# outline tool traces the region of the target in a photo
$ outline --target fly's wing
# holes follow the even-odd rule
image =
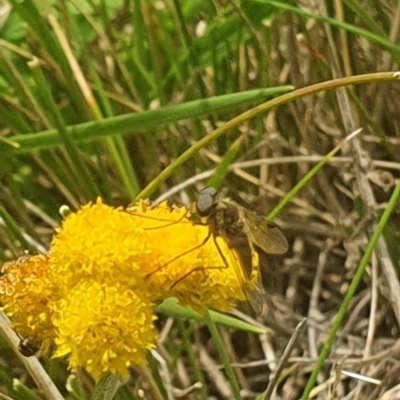
[[[239,206],[240,208],[240,212],[243,223],[243,230],[248,237],[250,242],[256,247],[257,247],[267,254],[283,254],[287,252],[288,248],[288,244],[286,238],[278,228],[268,226],[268,224],[264,218],[253,212]]]
[[[223,237],[227,243],[230,248],[234,251],[237,257],[239,262],[241,271],[238,271],[242,277],[243,275],[245,280],[250,280],[252,274],[253,268],[253,264],[252,251],[247,236],[241,232],[237,231],[235,235],[229,235],[225,234]]]
[[[259,277],[258,281],[255,286],[245,286],[244,289],[243,289],[247,300],[252,310],[256,316],[261,314],[263,309],[263,305],[265,300],[264,297],[264,291],[262,285],[261,279],[261,275],[259,272]]]
[[[253,269],[253,264],[252,250],[246,236],[242,234],[234,237],[229,240],[225,236],[224,239],[231,248],[235,257],[235,261],[233,265],[240,284],[245,295],[247,302],[250,306],[252,311],[255,316],[260,315],[262,311],[264,302],[264,292],[262,287],[261,274],[259,271],[258,276],[258,280],[255,284],[250,282]]]

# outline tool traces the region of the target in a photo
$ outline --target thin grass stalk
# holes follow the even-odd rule
[[[286,3],[267,0],[264,0],[265,3],[276,7],[279,9],[285,10],[305,18],[309,18],[317,20],[318,22],[325,23],[332,26],[349,32],[357,36],[363,37],[369,41],[376,44],[389,52],[396,60],[398,63],[400,56],[400,48],[393,43],[386,39],[382,37],[365,30],[346,23],[335,20],[335,19],[320,15],[305,11],[299,8],[291,6]]]
[[[310,181],[321,169],[325,164],[329,162],[332,157],[343,147],[343,145],[360,133],[362,129],[360,128],[355,131],[348,136],[341,142],[330,152],[316,165],[290,190],[274,209],[270,213],[267,218],[268,221],[272,221],[287,205]]]
[[[353,298],[358,287],[363,277],[365,270],[380,237],[387,224],[392,212],[396,207],[400,194],[400,182],[398,182],[391,196],[386,209],[383,213],[375,231],[367,247],[348,289],[333,323],[329,331],[324,345],[320,353],[315,366],[307,383],[304,391],[301,400],[307,400],[315,384],[317,377],[323,366],[326,359],[329,355],[337,333],[346,315],[350,303]]]
[[[99,106],[89,86],[77,60],[73,53],[70,45],[63,31],[56,20],[52,15],[48,17],[67,58],[85,100],[95,120],[102,120],[103,116]],[[121,137],[106,138],[106,144],[113,160],[117,167],[118,172],[132,198],[136,195],[139,190],[139,186],[137,181],[137,177],[129,166],[130,165],[126,160],[128,156]],[[96,79],[101,93],[101,85],[98,77],[86,52],[82,51],[83,57],[89,67],[92,78]],[[70,33],[72,36],[83,37],[77,30],[75,25],[71,25],[76,29]],[[121,156],[121,151],[125,151],[125,163]],[[81,47],[85,46],[84,40],[80,39]],[[111,111],[111,106],[107,108]],[[102,97],[106,100],[105,96]]]
[[[46,115],[41,108],[26,82],[18,70],[1,48],[0,49],[0,59],[4,64],[4,68],[8,69],[9,77],[9,84],[16,89],[15,93],[19,95],[19,99],[22,104],[26,104],[30,107],[30,111],[34,113],[34,120],[40,120],[43,127],[48,129],[52,126]]]
[[[11,240],[12,239],[17,240],[21,245],[23,249],[28,250],[34,251],[35,250],[34,246],[29,243],[24,236],[17,224],[11,216],[1,204],[0,206],[0,217],[4,222],[4,223],[7,227],[8,234]]]
[[[221,161],[216,168],[211,178],[208,180],[207,185],[208,186],[219,188],[223,180],[228,173],[230,165],[233,163],[238,154],[240,150],[245,136],[241,135],[234,141],[226,153]]]
[[[164,384],[163,380],[161,376],[158,368],[157,361],[153,355],[151,351],[148,351],[146,359],[147,359],[148,367],[142,368],[142,373],[147,377],[151,379],[150,385],[153,391],[154,396],[157,398],[162,397],[160,398],[167,399],[168,397],[167,390]]]
[[[32,132],[33,128],[27,119],[27,113],[25,109],[21,109],[16,103],[14,99],[8,98],[10,97],[4,95],[0,95],[0,114],[2,117],[2,124],[7,125],[12,132],[21,134],[25,133]],[[18,149],[21,147],[20,144],[16,143],[11,139],[2,137],[2,142],[6,144],[10,144],[11,148]],[[9,143],[5,142],[10,139]]]
[[[189,360],[190,365],[193,371],[194,377],[197,381],[201,383],[200,394],[200,398],[203,400],[207,400],[208,398],[207,390],[207,386],[200,366],[198,361],[198,357],[195,353],[192,344],[190,340],[190,334],[193,330],[193,325],[194,327],[193,321],[190,325],[191,329],[189,332],[189,328],[187,328],[181,319],[178,319],[177,322],[181,333],[184,347]]]
[[[20,339],[10,325],[10,322],[3,312],[0,312],[0,335],[4,337],[14,351],[16,353],[34,381],[47,400],[63,400],[62,396],[53,382],[39,361],[36,357],[24,357],[18,350]]]
[[[47,21],[43,17],[38,10],[36,4],[31,0],[25,0],[22,2],[15,0],[10,0],[14,8],[30,27],[42,46],[46,50],[52,65],[58,78],[62,79],[66,90],[74,100],[71,104],[78,115],[84,115],[88,111],[72,73],[67,60],[52,31],[46,27],[48,27]],[[43,8],[48,8],[47,2],[42,2]]]
[[[129,155],[122,137],[120,135],[112,138],[107,138],[106,143],[111,156],[115,164],[121,180],[129,197],[130,198],[134,198],[140,190],[140,185],[136,173],[133,168],[129,158]],[[99,97],[107,118],[114,116],[111,104],[106,96],[97,73],[90,58],[83,52],[86,63],[91,77],[94,82],[96,88],[96,92]],[[102,115],[99,112],[97,120],[103,119]]]
[[[371,31],[378,36],[387,37],[386,33],[376,21],[372,16],[365,4],[352,0],[343,0],[344,5],[351,9],[356,17],[360,19],[363,24]]]
[[[99,195],[99,191],[94,183],[92,178],[87,171],[85,166],[80,157],[79,152],[72,138],[68,134],[61,115],[56,106],[49,87],[41,69],[35,61],[30,63],[31,70],[34,78],[42,94],[42,99],[52,116],[54,124],[57,128],[60,137],[64,145],[69,157],[69,160],[74,167],[78,178],[78,182],[81,182],[80,188],[86,195],[89,199],[93,199]]]
[[[233,369],[230,362],[228,355],[225,350],[225,348],[216,326],[210,315],[208,310],[206,310],[204,315],[205,321],[209,329],[222,363],[232,390],[232,395],[235,400],[242,400],[240,392],[240,388]]]

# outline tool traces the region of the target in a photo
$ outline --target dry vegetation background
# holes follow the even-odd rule
[[[183,2],[161,1],[82,2],[77,1],[32,1],[3,3],[3,9],[12,6],[1,28],[0,51],[0,123],[2,142],[0,149],[1,257],[4,262],[21,254],[24,249],[45,249],[54,229],[59,223],[58,207],[66,203],[72,210],[101,194],[110,205],[127,204],[158,174],[193,144],[220,125],[255,105],[244,104],[203,111],[200,104],[188,115],[167,120],[145,116],[143,125],[115,122],[114,116],[153,110],[247,90],[288,85],[298,88],[345,76],[397,70],[400,56],[399,37],[400,5],[394,0],[270,2],[224,0]],[[282,259],[265,259],[262,267],[268,305],[256,322],[268,326],[268,334],[259,336],[221,327],[222,338],[235,370],[244,398],[254,398],[266,389],[278,361],[298,323],[306,316],[309,321],[292,348],[270,399],[299,399],[370,237],[396,185],[400,168],[400,84],[396,82],[373,82],[298,98],[242,124],[198,152],[158,186],[152,198],[167,193],[171,202],[188,204],[207,181],[203,173],[221,165],[230,165],[230,171],[219,170],[213,181],[231,190],[231,197],[264,215],[326,154],[357,127],[364,130],[329,161],[274,221],[287,236],[291,249]],[[340,327],[311,398],[330,399],[397,399],[400,392],[400,286],[398,282],[400,209],[395,208]],[[207,328],[200,323],[160,316],[159,327],[162,332],[158,351],[165,364],[152,365],[152,374],[134,370],[128,384],[119,390],[116,398],[158,398],[154,386],[163,385],[164,398],[232,399],[231,391]],[[34,384],[16,357],[3,342],[0,355],[2,391],[16,399],[35,394]],[[64,396],[84,398],[92,385],[83,375],[68,395],[65,384],[69,374],[63,365],[46,357],[42,359]],[[89,140],[70,141],[56,134],[47,136],[41,132],[78,125],[88,121],[94,122],[82,128],[80,139],[90,132]],[[25,395],[12,385],[12,378],[17,378],[31,388]],[[346,371],[376,379],[370,382],[346,375]],[[200,380],[205,385],[200,389],[194,384]],[[70,67],[73,58],[78,64]]]

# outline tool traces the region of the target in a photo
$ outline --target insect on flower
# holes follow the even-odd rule
[[[186,208],[169,208],[165,205],[151,209],[140,203],[127,211],[138,218],[138,224],[142,225],[153,245],[150,262],[145,265],[147,269],[146,280],[151,280],[153,288],[167,287],[167,294],[175,296],[191,305],[195,296],[200,303],[226,310],[227,301],[243,300],[244,295],[256,313],[260,313],[264,301],[262,288],[257,270],[258,266],[257,254],[284,254],[288,247],[285,237],[278,229],[272,227],[261,217],[220,194],[212,187],[207,187],[199,193],[196,203],[197,219],[193,219]],[[206,273],[207,284],[204,279],[196,279],[195,272]],[[220,300],[225,303],[215,304]]]
[[[215,239],[218,235],[223,238],[231,249],[237,254],[239,261],[238,266],[235,266],[235,272],[248,301],[255,313],[260,313],[264,302],[261,281],[261,276],[259,273],[259,281],[255,284],[250,285],[252,274],[254,269],[252,253],[254,251],[259,254],[282,254],[286,253],[288,246],[286,238],[278,228],[274,227],[270,227],[263,217],[249,210],[230,199],[218,194],[217,190],[213,187],[206,187],[199,194],[196,204],[196,209],[198,214],[202,221],[210,226],[210,231],[209,236],[213,236],[213,238],[221,257],[227,266],[225,258],[220,249]]]
[[[18,335],[20,337],[20,341],[18,347],[19,352],[24,356],[26,357],[30,357],[38,354],[40,350],[41,346],[41,342],[31,337],[24,338]]]

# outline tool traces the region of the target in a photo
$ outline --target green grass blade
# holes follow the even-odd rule
[[[310,181],[321,169],[343,146],[346,143],[360,133],[362,129],[360,128],[355,131],[348,136],[340,143],[330,152],[317,164],[294,186],[271,212],[266,219],[271,222],[286,206]]]
[[[232,390],[233,398],[236,400],[242,400],[240,392],[240,388],[233,369],[224,345],[216,326],[207,309],[206,311],[205,316],[205,321],[209,329],[214,343],[216,347],[218,352],[226,374]]]
[[[286,3],[267,0],[257,0],[268,5],[272,5],[280,9],[285,10],[297,15],[307,18],[311,18],[323,23],[325,23],[353,34],[356,36],[363,37],[369,41],[376,44],[398,58],[400,55],[400,47],[392,43],[388,40],[383,37],[349,24],[327,17],[304,11],[296,7],[291,6],[286,4]]]
[[[128,152],[122,137],[117,136],[115,137],[110,137],[106,138],[106,145],[116,167],[120,178],[130,199],[132,198],[140,191],[140,186],[135,172],[129,159]],[[111,104],[105,94],[99,77],[89,57],[85,57],[93,81],[95,82],[96,91],[107,117],[113,117],[113,112]],[[104,117],[99,113],[97,116],[97,120],[101,121]]]
[[[30,250],[36,250],[25,238],[15,221],[2,205],[0,205],[0,218],[2,218],[7,228],[7,230],[11,239],[15,239],[18,240],[21,245],[23,249]]]
[[[280,93],[285,93],[293,89],[292,85],[282,87],[254,90],[235,94],[224,95],[204,100],[198,100],[190,102],[177,106],[173,106],[162,108],[158,110],[145,111],[140,113],[134,113],[118,116],[100,121],[92,121],[66,128],[68,135],[76,141],[85,141],[92,140],[112,135],[122,135],[130,133],[140,132],[146,129],[157,127],[162,124],[166,124],[179,121],[185,119],[192,118],[218,111],[231,108],[238,105],[271,97]],[[50,130],[41,132],[20,135],[13,137],[13,141],[22,147],[14,151],[17,153],[24,153],[36,150],[53,147],[61,144],[62,142],[58,135],[56,130]]]
[[[178,304],[177,299],[173,298],[168,298],[161,304],[156,307],[156,311],[162,314],[173,317],[188,319],[204,322],[204,317],[199,314],[189,307],[184,307]],[[215,311],[209,310],[208,312],[214,323],[226,326],[235,329],[242,330],[250,333],[261,334],[265,333],[265,329],[260,328],[247,323],[225,314],[220,313]]]
[[[315,384],[317,377],[323,366],[325,360],[329,355],[332,346],[337,332],[341,325],[346,315],[350,303],[361,281],[368,263],[376,246],[377,242],[388,223],[389,217],[397,205],[400,194],[400,183],[397,183],[388,203],[387,207],[383,213],[376,229],[367,247],[344,298],[324,344],[312,372],[302,396],[300,400],[307,400],[311,391]]]
[[[354,13],[364,24],[371,31],[377,36],[386,37],[386,33],[385,32],[370,14],[367,8],[360,3],[354,0],[344,0],[343,3],[351,9]]]
[[[87,108],[66,57],[61,48],[52,30],[48,28],[48,22],[40,13],[34,1],[30,0],[25,0],[22,2],[15,0],[10,0],[14,8],[23,20],[25,20],[28,25],[36,36],[43,48],[47,50],[47,54],[54,62],[52,67],[56,69],[56,73],[60,75],[65,81],[64,87],[70,94],[73,100],[72,105],[75,109],[77,115],[87,115]],[[46,10],[49,6],[44,2],[43,5]]]
[[[199,388],[201,400],[208,400],[207,390],[207,386],[200,364],[198,355],[195,352],[195,350],[190,338],[191,334],[195,327],[195,323],[191,322],[189,328],[186,325],[182,320],[178,320],[177,322],[180,330],[184,348],[188,357],[190,365],[193,371],[195,380],[201,383],[201,387]]]
[[[77,148],[73,140],[68,134],[61,115],[55,104],[54,100],[49,87],[41,69],[37,64],[31,64],[32,68],[32,74],[39,88],[40,88],[41,98],[44,104],[51,114],[55,126],[57,127],[60,140],[64,145],[70,159],[71,164],[75,168],[77,177],[80,178],[76,180],[81,184],[80,187],[86,195],[86,199],[96,199],[94,198],[100,194],[98,190],[81,159]]]
[[[212,176],[208,181],[206,186],[211,186],[216,188],[220,187],[225,177],[228,173],[231,165],[235,159],[241,148],[242,143],[244,139],[244,135],[242,135],[232,144],[223,158],[216,167],[215,171]]]

